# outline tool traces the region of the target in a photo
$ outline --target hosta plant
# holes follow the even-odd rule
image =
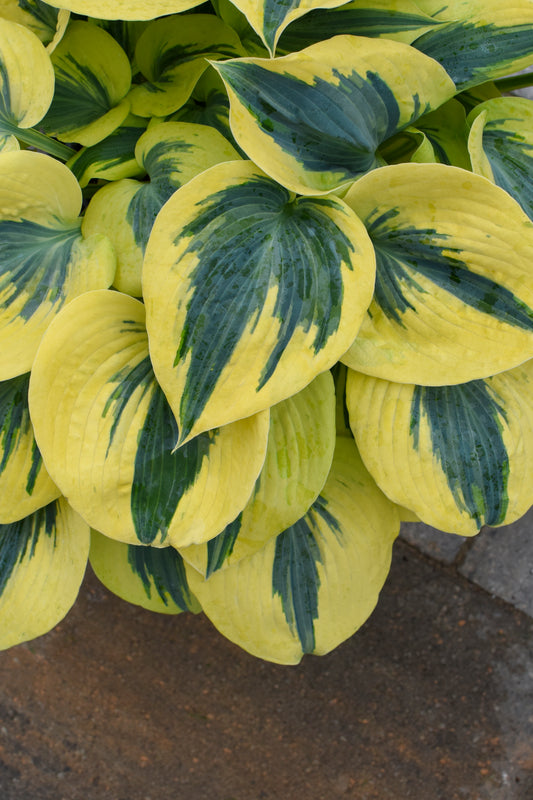
[[[305,653],[327,654],[360,627],[372,612],[387,574],[401,519],[418,519],[447,532],[472,536],[484,525],[499,526],[517,520],[533,503],[533,101],[510,93],[527,85],[533,58],[533,1],[441,0],[93,0],[1,0],[0,16],[0,647],[7,647],[43,634],[62,619],[76,598],[88,560],[99,579],[120,598],[167,615],[202,610],[226,637],[262,659],[296,664]]]

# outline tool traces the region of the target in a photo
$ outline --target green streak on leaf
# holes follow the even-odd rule
[[[503,424],[507,422],[506,412],[501,402],[485,381],[478,380],[455,386],[434,387],[416,386],[412,397],[410,430],[414,448],[418,450],[421,418],[425,417],[429,426],[433,452],[440,465],[458,508],[467,512],[478,525],[497,525],[503,521],[508,505],[507,485],[509,473],[509,458],[503,439]]]
[[[134,159],[135,144],[146,128],[124,126],[117,129],[104,140],[93,146],[84,148],[75,155],[69,167],[78,180],[82,180],[86,172],[95,164],[108,169]]]
[[[0,263],[2,267],[0,278],[0,291],[10,290],[4,301],[4,307],[8,308],[23,295],[25,301],[18,313],[24,320],[29,320],[44,303],[62,304],[74,245],[80,237],[80,220],[73,224],[50,228],[28,220],[15,221],[3,219],[0,223]]]
[[[207,542],[207,557],[206,578],[222,567],[227,558],[232,554],[242,523],[242,511],[236,519],[229,523],[223,531],[215,537]]]
[[[112,102],[107,88],[91,70],[88,66],[81,64],[70,54],[65,54],[59,63],[55,63],[55,89],[53,101],[41,124],[45,132],[65,134],[71,131],[88,125],[100,118],[112,108]]]
[[[512,127],[512,120],[494,120],[486,124],[483,134],[483,148],[490,162],[495,183],[504,189],[520,204],[527,215],[533,221],[533,145],[521,140],[512,130],[498,129],[497,125],[503,122]]]
[[[146,546],[128,545],[128,562],[133,572],[141,579],[147,597],[151,598],[153,585],[163,603],[168,606],[169,597],[182,611],[188,611],[193,601],[187,580],[183,561],[178,551],[171,547],[163,548],[157,548]]]
[[[113,443],[121,417],[135,390],[141,388],[139,403],[153,385],[153,373],[150,358],[147,356],[133,367],[125,367],[112,376],[109,382],[117,384],[105,404],[102,414],[104,419],[110,411],[114,417],[110,432],[106,455]],[[127,332],[132,332],[130,327]],[[128,320],[123,323],[128,324]]]
[[[174,452],[174,448],[179,437],[178,427],[167,401],[160,387],[156,384],[154,390],[144,424],[139,434],[131,496],[131,510],[137,536],[143,544],[152,543],[159,534],[163,541],[167,535],[169,526],[182,498],[193,485],[218,435],[218,431],[210,431],[199,435]]]
[[[33,557],[39,536],[43,534],[52,539],[55,547],[56,521],[58,510],[57,501],[54,502],[40,509],[24,519],[8,524],[0,524],[0,596],[2,595],[15,567],[25,559]]]
[[[339,325],[343,295],[342,264],[349,268],[353,245],[327,213],[329,208],[340,208],[332,198],[290,200],[288,191],[268,178],[253,178],[244,184],[229,187],[213,194],[200,204],[197,217],[184,228],[182,236],[192,238],[186,252],[197,254],[198,262],[190,277],[192,293],[188,302],[186,319],[174,364],[190,355],[191,360],[180,410],[183,439],[187,436],[208,401],[221,374],[237,346],[247,325],[256,322],[263,309],[269,290],[274,287],[276,291],[274,314],[280,325],[278,341],[266,361],[257,389],[261,389],[269,379],[297,326],[308,332],[312,327],[316,330],[313,346],[318,353]]]
[[[410,271],[420,274],[467,305],[510,325],[527,330],[533,330],[533,311],[509,290],[486,277],[471,271],[459,257],[461,249],[446,247],[447,235],[432,229],[402,228],[396,229],[389,224],[391,219],[398,215],[398,209],[392,209],[377,217],[370,225],[368,231],[376,251],[377,270],[375,300],[388,317],[404,327],[401,315],[409,308],[416,312],[417,308],[404,295],[404,286],[425,293]]]
[[[28,406],[28,396],[29,374],[0,382],[0,442],[2,449],[2,457],[0,461],[0,475],[5,470],[11,456],[16,450],[19,439],[29,433],[33,435]],[[42,465],[42,460],[40,452],[34,439],[32,445],[31,467],[27,478],[26,491],[30,496],[33,492],[36,479]]]

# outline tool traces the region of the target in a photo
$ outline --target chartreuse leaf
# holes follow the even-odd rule
[[[171,547],[160,548],[138,545],[129,545],[109,538],[93,530],[91,534],[91,543],[89,556],[90,564],[98,578],[109,590],[128,602],[159,613],[174,614],[189,610],[198,613],[201,608],[189,589],[182,558],[176,549]]]
[[[50,57],[42,43],[31,30],[15,22],[0,17],[0,146],[3,152],[17,148],[12,138],[16,137],[29,144],[48,150],[62,158],[71,151],[63,145],[54,144],[37,131],[32,130],[32,126],[40,122],[48,110],[54,94],[54,73]]]
[[[25,26],[34,33],[47,48],[49,52],[53,50],[63,35],[69,20],[70,15],[68,11],[55,8],[42,0],[0,0],[0,17]]]
[[[303,194],[327,192],[342,186],[382,163],[376,156],[376,150],[382,142],[423,114],[440,105],[455,93],[455,86],[442,68],[407,45],[392,41],[350,36],[340,36],[311,46],[300,52],[275,59],[244,58],[215,64],[226,84],[230,101],[230,122],[236,140],[252,160],[269,175],[288,189]]]
[[[0,383],[0,523],[10,523],[27,516],[59,497],[60,492],[50,478],[43,464],[40,452],[36,444],[30,419],[28,405],[28,395],[29,373]]]
[[[151,20],[160,16],[182,12],[201,4],[202,0],[51,0],[50,5],[61,8],[65,8],[75,13],[97,18],[108,19],[141,20]]]
[[[137,297],[142,295],[141,277],[144,254],[154,221],[161,208],[177,188],[197,174],[217,163],[238,158],[237,152],[219,132],[207,126],[181,122],[163,122],[152,127],[139,138],[135,150],[136,160],[140,171],[145,171],[151,179],[147,182],[128,180],[116,181],[103,187],[93,196],[84,216],[82,228],[85,235],[107,233],[117,253],[117,269],[113,286],[119,290]]]
[[[216,59],[243,55],[243,49],[237,34],[214,15],[195,14],[161,19],[149,24],[137,43],[135,56],[137,65],[147,81],[132,88],[129,97],[132,111],[141,116],[167,116],[180,109],[189,98],[195,85],[208,66],[207,58]]]
[[[83,189],[92,179],[113,181],[138,176],[144,172],[135,158],[135,146],[140,136],[144,133],[148,120],[130,115],[123,124],[102,141],[92,146],[81,149],[66,163],[78,180]]]
[[[352,429],[365,464],[383,491],[394,501],[411,509],[426,523],[436,528],[464,535],[475,535],[482,525],[496,526],[511,523],[523,515],[533,503],[533,360],[490,378],[452,386],[424,386],[394,383],[349,371],[347,386],[347,401]]]
[[[69,506],[63,497],[21,520],[0,526],[0,649],[4,649],[45,634],[64,618],[75,601],[85,572],[89,550],[90,533],[88,525]]]
[[[369,302],[374,281],[374,253],[363,225],[339,198],[295,198],[250,162],[242,161],[216,165],[181,187],[163,207],[152,230],[143,267],[143,294],[146,304],[150,352],[156,375],[178,420],[180,444],[201,432],[262,410],[301,390],[318,374],[334,364],[354,339]]]
[[[244,14],[250,24],[264,42],[272,56],[279,38],[282,32],[290,23],[306,14],[310,11],[317,8],[331,8],[342,5],[345,0],[232,0],[233,4]]]
[[[265,462],[248,503],[236,519],[229,524],[223,532],[205,544],[181,549],[182,554],[186,560],[207,577],[218,569],[228,566],[260,549],[271,537],[276,536],[303,516],[322,490],[331,466],[335,442],[335,396],[331,373],[327,371],[318,376],[302,391],[272,407],[269,436]]]
[[[129,113],[129,103],[124,99],[129,90],[131,82],[131,70],[127,55],[109,33],[102,28],[85,21],[75,21],[70,23],[67,31],[51,56],[55,74],[55,91],[52,103],[41,124],[46,133],[63,141],[74,141],[86,146],[91,146],[103,140],[123,123]]]
[[[298,19],[282,32],[277,51],[294,52],[315,43],[338,35],[345,34],[374,37],[384,37],[409,44],[423,33],[442,24],[423,12],[413,0],[353,0],[333,9],[321,8],[313,11]]]
[[[482,175],[504,189],[519,202],[526,214],[533,220],[533,104],[530,99],[515,97],[501,97],[481,104],[467,117],[471,128],[468,144],[474,172]]]
[[[0,379],[4,380],[28,372],[31,368],[35,353],[46,328],[62,307],[76,296],[90,289],[108,287],[112,282],[115,270],[115,257],[108,238],[100,235],[84,239],[80,232],[80,221],[77,217],[83,202],[79,185],[67,166],[48,156],[30,151],[15,151],[1,154],[0,166]]]
[[[374,298],[356,340],[341,360],[351,368],[389,380],[427,385],[456,384],[480,378],[511,368],[533,356],[533,288],[530,277],[533,254],[533,226],[515,200],[487,180],[458,168],[439,164],[400,164],[376,170],[355,183],[344,199],[365,222],[376,251],[377,274]]]
[[[269,411],[218,430],[208,431],[175,452],[178,429],[164,395],[155,380],[149,359],[143,304],[126,295],[111,291],[97,291],[84,294],[64,309],[43,340],[32,371],[29,399],[36,439],[51,475],[74,508],[96,529],[124,543],[183,546],[204,541],[218,534],[245,506],[264,461],[268,439]]]
[[[389,569],[393,541],[399,531],[399,518],[396,508],[380,491],[362,464],[353,440],[341,436],[337,442],[332,468],[322,492],[307,514],[253,555],[213,574],[206,580],[192,567],[186,566],[190,587],[214,625],[228,638],[251,653],[264,659],[285,664],[297,664],[305,653],[326,654],[354,633],[372,612]]]
[[[441,63],[458,87],[462,90],[524,68],[530,65],[533,35],[533,3],[529,0],[514,0],[511,4],[493,0],[416,0],[420,9],[444,24],[424,34],[413,42],[413,46]]]
[[[471,168],[467,142],[467,133],[466,114],[463,106],[457,99],[452,99],[436,110],[424,116],[417,121],[416,128],[426,136],[433,150],[437,162],[467,169]],[[416,158],[412,160],[423,161]]]

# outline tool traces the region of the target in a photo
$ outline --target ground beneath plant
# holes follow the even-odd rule
[[[221,637],[204,616],[159,617],[116,599],[89,574],[76,605],[65,621],[49,636],[0,654],[0,797],[5,800],[301,800],[529,800],[533,797],[533,621],[400,542],[396,546],[392,571],[376,611],[361,631],[327,657],[306,657],[298,667],[283,667],[256,660]]]

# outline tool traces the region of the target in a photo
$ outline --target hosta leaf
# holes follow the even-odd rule
[[[280,33],[293,21],[303,16],[313,9],[319,8],[331,8],[342,5],[345,0],[232,0],[233,4],[245,15],[250,24],[262,39],[270,52],[273,56]]]
[[[67,163],[83,189],[92,179],[114,181],[140,175],[143,171],[135,157],[135,146],[139,138],[145,132],[147,120],[133,116],[102,141],[93,146],[80,149]]]
[[[332,375],[327,371],[317,376],[303,391],[270,408],[270,429],[265,462],[247,506],[218,536],[203,545],[189,547],[181,551],[186,560],[206,576],[260,549],[272,536],[276,536],[303,516],[322,490],[331,466],[335,442],[335,399]]]
[[[143,270],[143,293],[147,308],[147,325],[154,371],[174,410],[182,443],[198,433],[267,408],[298,391],[338,359],[354,339],[372,293],[374,278],[374,254],[363,225],[338,198],[295,198],[249,162],[240,161],[215,166],[179,189],[161,210],[149,239]]]
[[[256,656],[279,663],[297,664],[305,653],[326,654],[354,633],[372,612],[389,569],[393,541],[399,531],[399,519],[396,507],[385,498],[362,465],[352,440],[342,437],[337,440],[335,456],[329,478],[321,494],[305,516],[254,554],[204,580],[193,568],[186,566],[190,587],[214,625],[228,638]]]
[[[65,10],[58,10],[42,0],[0,0],[0,17],[25,26],[33,32],[47,48],[49,52],[53,50],[63,35],[69,20],[70,13]]]
[[[75,601],[85,572],[89,549],[90,534],[89,527],[68,505],[63,497],[19,521],[0,526],[0,649],[5,649],[46,633],[63,619]]]
[[[209,67],[198,81],[189,100],[174,114],[169,119],[173,121],[188,122],[211,126],[220,132],[238,151],[240,155],[244,155],[234,140],[229,123],[229,100],[222,80],[212,67]]]
[[[115,257],[109,241],[101,235],[84,239],[80,232],[80,221],[77,217],[81,207],[82,197],[79,185],[69,169],[58,161],[44,154],[28,151],[2,153],[0,164],[0,379],[4,380],[29,371],[36,351],[44,332],[57,312],[75,296],[91,289],[107,287],[111,284],[115,270]]]
[[[160,16],[182,12],[201,4],[202,0],[51,0],[50,5],[61,8],[65,8],[75,13],[104,19],[151,20]]]
[[[218,430],[208,432],[174,452],[178,431],[170,408],[154,377],[149,360],[143,304],[126,295],[110,291],[96,291],[84,295],[65,308],[43,340],[32,371],[29,400],[36,438],[51,476],[74,507],[94,529],[125,543],[184,546],[204,541],[218,534],[245,506],[264,461],[268,437],[269,411]]]
[[[40,452],[36,444],[30,419],[28,405],[28,394],[29,374],[0,382],[0,523],[10,523],[25,517],[59,497],[60,492],[50,478],[43,464]]]
[[[235,138],[250,158],[277,181],[291,190],[303,194],[327,192],[351,181],[381,163],[375,154],[379,144],[432,108],[440,105],[455,93],[455,87],[442,68],[407,45],[390,41],[351,36],[340,36],[309,47],[301,52],[274,59],[245,59],[229,60],[215,65],[226,83],[230,100],[230,121]]]
[[[54,74],[50,57],[41,42],[33,32],[19,24],[0,18],[0,137],[20,134],[18,129],[27,129],[39,123],[49,108],[54,92]]]
[[[91,534],[91,542],[89,558],[92,567],[99,580],[112,592],[128,602],[159,613],[174,614],[189,610],[196,612],[202,610],[189,589],[182,559],[177,550],[171,547],[158,548],[147,546],[125,544],[109,538],[93,530]]]
[[[347,383],[347,402],[352,428],[364,462],[381,488],[392,500],[411,509],[426,523],[436,528],[464,535],[473,535],[484,525],[496,526],[511,523],[523,515],[533,503],[533,360],[510,371],[488,378],[453,386],[426,386],[392,383],[350,371]]]
[[[446,23],[424,34],[414,42],[413,46],[442,64],[460,90],[522,69],[531,64],[531,56],[533,36],[533,3],[529,0],[515,0],[510,4],[495,0],[448,0],[444,4],[439,0],[416,0],[420,8],[440,22]]]
[[[469,116],[468,121],[471,125],[469,145],[473,171],[484,176],[503,188],[517,200],[529,217],[533,221],[533,103],[530,99],[514,97],[503,97],[480,104]]]
[[[323,8],[312,11],[294,22],[282,32],[278,46],[278,51],[293,52],[323,40],[339,35],[346,34],[373,37],[384,37],[409,44],[423,33],[441,24],[420,10],[413,0],[354,0],[343,4],[339,8],[329,9]]]
[[[132,111],[142,116],[166,116],[175,112],[188,100],[198,80],[208,66],[206,59],[238,56],[244,52],[236,33],[214,15],[195,14],[161,19],[150,24],[140,37],[136,49],[136,62],[146,81],[134,87],[129,95]]]
[[[433,150],[437,162],[467,169],[471,169],[467,143],[467,133],[466,114],[463,106],[457,99],[452,99],[435,111],[429,113],[417,121],[416,128],[426,136]]]
[[[505,192],[481,177],[458,168],[439,164],[402,164],[379,169],[361,179],[349,190],[345,200],[365,222],[376,251],[377,274],[374,298],[356,340],[342,359],[351,368],[388,380],[429,385],[455,384],[487,376],[520,364],[533,356],[533,287],[531,283],[531,263],[533,256],[533,227],[517,203]]]
[[[123,123],[129,112],[129,103],[124,99],[131,85],[131,68],[126,54],[112,36],[100,27],[84,21],[75,21],[70,23],[67,31],[51,56],[55,74],[55,91],[52,104],[41,124],[46,133],[63,141],[74,141],[86,146],[91,146],[103,140]]]
[[[219,132],[207,126],[190,123],[166,122],[152,127],[140,136],[135,149],[136,160],[140,170],[145,171],[151,180],[145,181],[120,180],[105,186],[94,195],[85,213],[82,229],[85,235],[107,233],[117,253],[117,269],[113,286],[119,290],[137,297],[142,295],[141,277],[144,254],[154,221],[161,208],[177,188],[197,174],[217,163],[238,158],[237,152]]]

